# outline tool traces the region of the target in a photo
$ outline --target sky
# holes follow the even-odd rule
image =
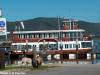
[[[17,21],[31,19],[39,17],[56,17],[58,16],[67,18],[71,18],[75,19],[82,20],[90,22],[100,22],[100,0],[0,0],[0,8],[2,8],[3,14],[3,16],[7,18],[8,21]]]

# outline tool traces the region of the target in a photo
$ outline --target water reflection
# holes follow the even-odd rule
[[[99,54],[96,54],[96,59],[94,59],[94,63],[100,63],[100,40],[94,40],[94,52]]]

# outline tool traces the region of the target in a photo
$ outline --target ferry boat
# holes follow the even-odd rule
[[[11,36],[9,37],[12,37],[12,47],[11,47],[14,54],[15,52],[15,55],[23,55],[23,51],[24,53],[24,54],[28,55],[32,55],[32,52],[35,51],[40,52],[47,55],[46,58],[49,60],[56,59],[54,60],[59,60],[76,59],[78,56],[78,59],[89,59],[87,58],[91,56],[91,54],[89,54],[92,50],[92,46],[93,44],[92,39],[90,35],[86,35],[86,31],[84,29],[80,29],[78,24],[78,20],[70,19],[64,19],[62,23],[63,23],[63,29],[60,29],[60,25],[57,26],[59,26],[59,30],[50,30],[34,31],[14,31],[10,33],[7,34]]]

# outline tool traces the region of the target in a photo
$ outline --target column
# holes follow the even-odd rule
[[[56,59],[60,59],[60,54],[55,54],[54,57]]]
[[[87,53],[87,59],[91,59],[91,54],[89,53]]]
[[[39,44],[35,45],[36,49],[37,52],[39,52]]]
[[[96,59],[96,54],[93,54],[93,58]]]
[[[51,55],[48,55],[47,58],[50,62],[51,60]]]
[[[76,55],[74,54],[69,54],[69,59],[76,59]]]

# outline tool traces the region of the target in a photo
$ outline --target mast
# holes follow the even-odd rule
[[[58,21],[59,31],[59,42],[60,40],[59,46],[59,48],[62,52],[63,48],[62,37],[61,32],[60,21],[60,17],[58,17]],[[63,62],[63,54],[61,52],[60,56],[62,57],[60,57],[61,61],[61,65]]]
[[[57,20],[58,20],[57,23],[58,21],[58,26],[59,34],[58,38],[60,41],[60,19],[59,21],[60,17],[58,15]]]

